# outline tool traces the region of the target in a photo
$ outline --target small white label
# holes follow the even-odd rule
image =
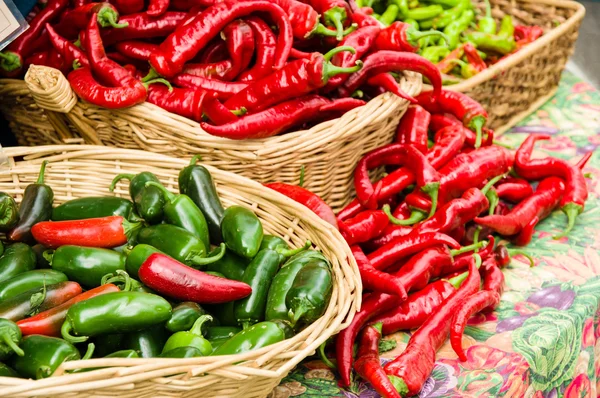
[[[19,35],[28,28],[28,25],[11,0],[0,0],[0,51]]]

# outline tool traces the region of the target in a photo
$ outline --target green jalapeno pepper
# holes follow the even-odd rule
[[[24,352],[24,356],[13,356],[8,363],[16,370],[18,374],[26,378],[39,379],[50,377],[63,362],[67,361],[83,359],[89,359],[93,352],[94,344],[89,344],[87,354],[82,358],[76,347],[63,339],[38,335],[30,335],[22,339],[21,348]]]
[[[113,180],[110,186],[110,191],[113,192],[116,185],[121,179],[127,179],[130,181],[129,188],[129,192],[138,214],[147,222],[151,224],[155,224],[162,221],[163,214],[164,198],[160,190],[152,186],[145,187],[147,182],[153,182],[158,183],[160,182],[156,176],[149,172],[143,172],[137,175],[129,174],[121,174],[116,176]]]
[[[289,309],[286,303],[286,298],[287,294],[291,288],[298,273],[302,268],[316,259],[326,261],[325,257],[319,252],[313,250],[309,250],[294,256],[288,260],[274,278],[269,289],[267,299],[265,314],[265,318],[268,322],[276,319],[287,320]]]
[[[159,357],[164,358],[191,358],[196,357],[205,356],[198,348],[186,346],[187,347],[179,347],[164,353],[160,354]]]
[[[133,203],[129,200],[117,197],[103,196],[105,197],[89,197],[74,199],[66,202],[53,209],[51,219],[54,221],[75,220],[113,216],[121,216],[126,219],[131,219],[133,208]]]
[[[141,358],[153,358],[159,356],[168,337],[168,334],[163,325],[157,325],[141,331],[126,334],[123,339],[123,348],[135,350]]]
[[[256,215],[250,210],[241,206],[231,206],[225,210],[221,224],[223,240],[226,244],[228,249],[241,256],[247,258],[252,258],[257,255],[261,245],[263,237],[263,228],[262,224]]]
[[[126,255],[109,249],[78,246],[70,245],[60,247],[54,251],[50,250],[46,252],[46,257],[48,258],[53,269],[65,273],[71,280],[75,281],[88,288],[99,287],[102,283],[102,278],[107,274],[114,273],[118,270],[125,270]]]
[[[48,185],[44,184],[45,170],[48,162],[44,161],[41,166],[38,180],[34,183],[27,186],[24,192],[22,200],[19,209],[19,220],[12,230],[9,231],[7,235],[8,240],[19,242],[34,242],[31,232],[31,227],[39,222],[49,220],[52,213],[52,205],[54,197],[53,191]]]
[[[497,52],[504,55],[509,53],[513,51],[516,45],[513,37],[508,38],[504,38],[497,35],[493,35],[481,32],[471,32],[465,35],[466,40],[472,43],[479,49]]]
[[[97,296],[75,304],[69,308],[65,321],[62,326],[61,331],[63,338],[70,342],[84,342],[91,336],[112,333],[120,333],[138,331],[154,325],[166,322],[171,317],[171,305],[164,298],[152,294],[137,292],[116,292]]]
[[[216,245],[222,242],[221,227],[221,221],[224,214],[224,210],[211,175],[209,171],[204,167],[196,164],[200,156],[197,155],[192,158],[189,165],[180,171],[178,180],[179,192],[190,197],[194,203],[198,206],[204,215],[209,228],[210,238],[211,243]]]
[[[227,337],[223,338],[209,339],[209,341],[212,347],[212,353],[213,353],[227,341],[232,338],[230,337]]]
[[[206,248],[210,247],[208,226],[205,218],[203,214],[196,204],[186,195],[176,195],[168,191],[165,187],[158,183],[154,182],[148,182],[146,186],[153,186],[160,190],[165,199],[165,204],[163,208],[165,222],[182,228],[192,233],[202,240]]]
[[[24,351],[18,346],[22,339],[22,334],[19,326],[15,323],[9,320],[5,319],[0,319],[0,360],[3,360],[7,358],[12,354],[16,354],[20,356],[24,356]]]
[[[448,24],[444,29],[444,33],[448,37],[449,41],[448,45],[451,50],[455,49],[459,43],[460,34],[465,31],[474,19],[475,15],[473,10],[467,10],[462,13],[460,17],[454,21]]]
[[[502,19],[500,24],[500,28],[497,33],[497,36],[507,39],[514,38],[514,29],[515,31],[514,25],[511,14],[506,14]],[[497,32],[494,31],[492,32],[483,32],[485,33],[489,33],[493,34]]]
[[[220,325],[227,326],[237,326],[238,324],[234,312],[235,304],[235,301],[214,305],[207,305],[206,307],[213,316],[218,320]]]
[[[295,334],[294,328],[288,320],[277,319],[275,320],[269,321],[275,323],[284,333],[285,339],[293,337]]]
[[[227,339],[233,336],[243,330],[237,327],[225,326],[215,326],[207,328],[205,335],[205,338],[209,340],[220,339]]]
[[[181,347],[194,347],[200,350],[201,353],[206,356],[212,354],[212,347],[207,339],[204,338],[202,334],[202,325],[207,321],[211,321],[212,317],[209,315],[201,315],[194,323],[192,327],[189,331],[183,331],[177,332],[170,336],[163,348],[162,353],[165,353]]]
[[[0,258],[4,253],[5,247],[3,242],[1,240],[0,242]]]
[[[203,315],[207,315],[207,313],[199,304],[192,302],[183,302],[173,308],[172,315],[165,325],[166,329],[174,333],[177,332],[188,330],[192,327],[198,318]],[[203,326],[205,330],[208,330],[208,326],[210,326],[210,322],[205,322]],[[212,320],[213,324],[216,320]]]
[[[325,311],[330,299],[333,287],[332,273],[328,262],[318,259],[306,265],[298,272],[292,286],[286,296],[286,305],[290,308],[289,313],[289,320],[294,327],[301,321],[305,324],[309,324],[317,320]]]
[[[0,282],[11,278],[24,272],[33,270],[36,266],[36,257],[31,247],[23,243],[14,243],[6,248],[3,254],[0,258]]]
[[[131,350],[122,350],[114,352],[113,353],[106,356],[104,357],[107,358],[138,358],[140,357],[137,351],[133,350],[129,349]]]
[[[282,238],[277,236],[271,235],[264,235],[260,246],[260,250],[269,249],[270,249],[274,250],[278,248],[289,249],[289,246],[287,242]]]
[[[229,279],[241,281],[245,270],[250,261],[250,260],[239,256],[228,250],[221,259],[212,263],[207,266],[206,271],[219,272]],[[212,252],[208,256],[213,257],[219,248]]]
[[[8,300],[30,290],[41,288],[45,285],[51,285],[66,281],[68,280],[67,275],[61,272],[53,270],[32,270],[18,275],[10,279],[0,282],[0,301]]]
[[[154,247],[163,252],[167,255],[189,266],[197,268],[221,259],[224,254],[223,247],[218,254],[212,257],[206,257],[207,253],[207,249],[202,240],[190,232],[182,228],[168,224],[161,224],[144,228],[139,232],[138,237],[139,243],[147,244]]]
[[[16,371],[11,368],[7,365],[2,363],[0,363],[0,377],[9,377],[18,378],[19,376]]]
[[[18,207],[13,197],[3,192],[0,192],[0,232],[6,232],[12,229],[17,223],[19,219]]]
[[[123,343],[124,335],[122,334],[107,334],[105,335],[96,336],[92,339],[96,347],[94,353],[94,357],[100,358],[105,357],[110,354],[120,350]]]
[[[103,276],[101,280],[101,285],[110,284],[114,284],[118,286],[122,291],[132,291],[148,293],[156,293],[152,290],[139,281],[130,277],[126,271],[118,270],[114,273],[110,273]]]
[[[166,254],[161,251],[157,249],[152,246],[145,244],[138,244],[127,254],[126,265],[126,270],[128,274],[134,278],[139,278],[138,272],[141,266],[147,259],[151,254],[157,253]]]
[[[285,333],[276,323],[270,322],[261,322],[251,326],[235,335],[223,343],[218,349],[213,352],[212,356],[223,355],[233,355],[251,351],[283,341],[285,338]]]

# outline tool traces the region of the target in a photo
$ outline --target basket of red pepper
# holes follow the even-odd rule
[[[266,396],[292,368],[347,324],[360,305],[361,280],[351,253],[337,228],[279,192],[281,184],[267,187],[235,174],[191,162],[157,154],[150,158],[146,152],[95,146],[64,146],[16,147],[5,150],[10,166],[0,171],[0,370],[0,396],[121,395],[123,387],[139,396]],[[334,212],[323,203],[321,215]]]

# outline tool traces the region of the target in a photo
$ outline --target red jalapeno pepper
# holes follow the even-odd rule
[[[224,106],[219,100],[218,98],[212,97],[216,93],[208,91],[209,95],[207,95],[202,103],[202,110],[204,114],[213,124],[217,125],[221,125],[234,122],[237,120],[238,116],[243,114],[246,112],[231,111]]]
[[[312,6],[301,1],[293,0],[274,0],[274,3],[280,6],[286,13],[292,26],[294,38],[301,40],[309,38],[316,35],[329,36],[337,36],[337,32],[330,30],[319,22],[319,14]]]
[[[172,80],[173,83],[180,86],[190,88],[195,88],[204,90],[214,92],[219,99],[228,99],[247,88],[248,84],[246,83],[230,82],[226,82],[214,79],[210,79],[205,77],[182,73],[176,76]]]
[[[121,15],[127,15],[140,12],[144,9],[144,0],[110,0],[113,5],[114,5]]]
[[[148,6],[147,11],[146,11],[148,15],[153,16],[159,16],[164,14],[167,10],[169,8],[170,2],[169,0],[150,0]]]
[[[422,107],[418,105],[410,105],[406,111],[397,128],[395,142],[402,144],[409,144],[415,146],[421,153],[426,154],[428,150],[428,129],[430,122],[431,114]]]

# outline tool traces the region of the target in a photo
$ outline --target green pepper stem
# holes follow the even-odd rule
[[[13,52],[8,51],[5,53],[0,52],[0,68],[4,69],[7,72],[12,72],[19,69],[23,66],[21,59],[19,55]]]
[[[102,27],[107,28],[105,27],[122,28],[129,26],[129,23],[120,23],[122,24],[117,23],[118,15],[112,8],[106,7],[98,11],[97,18],[98,24]]]
[[[46,160],[42,162],[39,173],[38,178],[36,182],[38,185],[44,184],[45,174],[46,167],[48,163],[48,161]]]
[[[344,9],[340,7],[335,7],[330,9],[323,14],[324,19],[330,23],[335,27],[336,34],[336,38],[339,42],[344,38],[344,30],[343,21],[347,19],[346,13]]]
[[[466,279],[470,273],[467,271],[463,273],[452,278],[447,280],[455,289],[459,289],[462,284]],[[482,261],[481,257],[477,254],[473,254],[475,261],[476,268],[479,269],[481,266]]]
[[[242,323],[242,329],[245,330],[252,326],[253,322],[249,321],[245,321],[243,322]]]
[[[491,5],[489,0],[484,0],[484,2],[486,10],[486,18],[492,18],[491,9]]]
[[[479,242],[479,236],[482,228],[479,226],[477,227],[476,228],[473,237],[473,242],[474,244]],[[480,249],[475,249],[474,251],[476,254],[479,250]]]
[[[293,309],[290,309],[288,313],[288,317],[291,324],[294,329],[297,323],[300,319],[308,310],[305,305],[301,304],[300,303],[297,307],[295,313]]]
[[[505,174],[501,174],[489,180],[486,184],[481,190],[481,192],[485,195],[487,195],[487,192],[498,182],[507,175]]]
[[[499,203],[499,197],[495,189],[492,188],[487,192],[485,196],[487,197],[489,204],[489,211],[488,213],[490,216],[494,214],[496,208]]]
[[[124,232],[125,236],[127,237],[128,241],[131,241],[135,235],[143,226],[144,225],[140,222],[131,222],[124,218],[123,217],[122,225]]]
[[[170,82],[163,78],[158,77],[160,78],[155,78],[147,81],[143,81],[142,84],[146,87],[144,88],[148,89],[149,85],[156,83],[160,83],[164,84],[169,88],[169,92],[173,92],[173,88]]]
[[[443,39],[448,46],[450,44],[450,40],[448,36],[442,32],[436,30],[420,31],[412,27],[411,27],[406,30],[407,41],[412,45],[415,46],[420,39],[427,37],[433,36],[437,36]]]
[[[422,191],[430,196],[431,200],[431,207],[427,218],[431,218],[435,213],[437,209],[438,197],[439,193],[440,183],[438,182],[432,182],[427,184],[421,188]]]
[[[386,204],[382,207],[382,211],[387,215],[390,222],[395,225],[408,226],[415,224],[419,222],[425,218],[425,213],[421,211],[416,209],[412,211],[410,217],[407,219],[402,220],[394,217],[388,204]]]
[[[535,262],[533,258],[533,257],[521,250],[513,249],[507,249],[510,256],[512,257],[516,255],[521,255],[527,258],[530,264],[530,267],[534,267],[535,266]]]
[[[194,165],[200,160],[202,160],[202,155],[196,154],[198,155],[194,155],[191,159],[189,165],[193,166]]]
[[[149,187],[152,186],[158,188],[161,192],[166,200],[170,202],[171,204],[176,200],[179,195],[174,194],[166,189],[163,185],[154,181],[149,181],[145,183],[145,187]]]
[[[81,38],[78,34],[78,37],[76,41],[72,43],[74,44],[73,45],[79,48],[81,47]]]
[[[75,59],[72,64],[72,68],[75,70],[79,69],[80,67],[81,69],[81,64],[79,60],[77,59]]]
[[[486,246],[487,246],[488,242],[484,240],[467,246],[466,246],[459,248],[461,249],[451,250],[450,252],[453,257],[470,251],[474,251],[482,248]]]
[[[112,283],[113,284],[122,283],[123,285],[122,291],[132,291],[132,279],[126,271],[121,270],[117,270],[115,276],[112,272],[103,276],[101,281],[101,285]]]
[[[380,335],[382,335],[382,331],[383,323],[381,322],[380,322],[370,325],[378,331]]]
[[[154,68],[150,68],[149,72],[148,73],[142,80],[142,82],[147,82],[153,79],[160,78],[161,76],[156,72]]]
[[[359,71],[362,67],[363,63],[360,60],[356,62],[354,67],[341,67],[328,63],[324,63],[323,68],[323,82],[327,82],[330,78],[339,74],[350,74]]]
[[[298,186],[301,187],[303,187],[305,180],[305,166],[303,165],[301,165],[300,172],[300,178]]]
[[[12,340],[7,331],[2,331],[2,339],[6,345],[12,349],[17,355],[23,357],[24,355],[24,351]]]
[[[199,336],[203,336],[202,331],[202,325],[208,321],[212,321],[213,317],[209,315],[202,315],[195,321],[192,327],[189,331],[190,333],[195,334]]]
[[[475,148],[477,149],[481,146],[482,140],[482,129],[486,122],[486,118],[482,115],[478,115],[478,116],[473,117],[469,123],[469,128],[474,129],[475,129],[476,135]]]
[[[120,180],[124,179],[128,179],[130,181],[136,176],[133,174],[119,174],[113,179],[109,187],[109,191],[112,192],[114,192],[115,187],[116,189],[116,185]]]
[[[72,325],[69,319],[66,319],[61,328],[61,334],[64,340],[73,344],[76,343],[81,343],[87,341],[89,338],[89,336],[75,336],[71,334],[72,330],[73,330]]]
[[[36,371],[36,379],[40,379],[49,377],[52,373],[51,374],[51,369],[49,366],[43,365],[41,367],[40,365]]]
[[[286,249],[280,250],[278,247],[276,250],[279,254],[286,258],[288,258],[302,252],[306,250],[312,246],[312,242],[310,240],[306,240],[305,244],[302,247],[294,249]]]
[[[94,352],[95,348],[95,344],[93,343],[89,343],[85,354],[84,355],[81,359],[84,360],[90,359],[92,356]]]
[[[231,110],[229,111],[234,115],[239,117],[245,115],[247,112],[247,108],[243,107],[239,108],[241,109]]]
[[[402,397],[406,397],[409,395],[409,391],[407,386],[403,379],[399,377],[392,375],[388,375],[388,377],[394,387]]]
[[[226,251],[225,243],[221,243],[219,248],[219,252],[215,255],[211,257],[194,256],[189,260],[192,264],[197,266],[201,266],[213,263],[222,259]]]
[[[327,27],[320,23],[318,23],[313,30],[308,36],[309,37],[313,35],[319,35],[331,37],[336,37],[338,36],[337,32],[329,29]],[[358,29],[358,24],[354,23],[349,27],[343,31],[343,36],[345,36],[349,34]]]
[[[351,54],[355,54],[356,53],[356,49],[354,47],[350,46],[340,46],[334,48],[325,54],[323,56],[324,60],[328,62],[338,53],[347,51],[351,53]]]
[[[55,250],[49,249],[50,250],[45,250],[42,254],[43,258],[52,266],[53,255],[54,255]]]
[[[325,349],[327,342],[327,340],[320,345],[318,350],[318,354],[322,362],[328,367],[333,370],[337,370],[337,366],[329,359],[325,353]]]
[[[566,204],[566,205],[562,207],[562,211],[567,215],[568,223],[566,229],[561,233],[554,236],[553,235],[553,239],[560,239],[568,235],[575,225],[576,219],[579,214],[583,211],[583,207],[572,202]]]
[[[512,150],[516,149],[513,146],[506,144],[500,142],[496,140],[494,140],[493,143],[494,145],[506,148]]]

